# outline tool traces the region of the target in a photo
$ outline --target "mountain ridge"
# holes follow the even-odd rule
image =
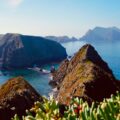
[[[106,27],[108,28],[102,27],[95,27],[95,28],[88,30],[88,31],[84,36],[79,39],[79,40],[83,41],[92,42],[111,42],[120,41],[120,29],[116,27]]]
[[[82,41],[93,42],[91,41],[96,42],[101,42],[102,40],[102,42],[106,41],[104,42],[108,41],[106,42],[120,41],[120,30],[119,28],[115,26],[111,27],[104,27],[96,26],[95,28],[91,29],[90,29],[83,35],[81,36],[83,37],[77,38],[73,36],[74,37],[69,37],[65,35],[66,36],[57,36],[51,35],[43,37],[34,35],[24,35],[24,36],[39,37],[47,39],[61,43],[70,42],[78,41]],[[5,35],[2,34],[0,34],[0,38],[1,38]],[[16,33],[14,34],[18,35],[20,35],[22,34]],[[119,38],[118,39],[118,40],[115,39]]]
[[[103,60],[94,48],[94,47],[89,44],[86,44],[72,57],[70,61],[68,60],[63,61],[58,70],[54,73],[53,74],[53,80],[56,82],[58,91],[57,90],[57,95],[55,96],[58,101],[63,104],[69,104],[70,100],[75,97],[79,97],[84,99],[91,103],[93,101],[101,101],[104,99],[102,98],[110,97],[110,95],[115,93],[118,89],[119,92],[120,88],[120,82],[117,80],[116,79],[113,74],[107,63]]]
[[[60,43],[73,42],[78,41],[78,39],[74,37],[71,37],[71,38],[67,36],[46,36],[45,38],[55,41],[59,42]]]

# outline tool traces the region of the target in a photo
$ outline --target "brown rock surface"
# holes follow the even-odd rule
[[[42,97],[34,90],[32,86],[27,83],[22,77],[16,77],[18,78],[14,78],[9,80],[5,84],[1,86],[0,91],[0,120],[11,120],[11,116],[12,117],[16,114],[18,114],[20,116],[24,115],[26,109],[30,109],[36,100],[37,101],[42,101]]]
[[[67,73],[68,63],[69,65],[69,60],[65,59],[61,64],[59,68],[61,69],[59,69],[53,73],[52,72],[53,80],[51,80],[49,84],[53,86],[54,87],[57,85],[58,87],[58,84],[62,82],[61,80],[63,80],[63,79]],[[54,84],[55,85],[53,85],[53,84]]]
[[[107,97],[111,97],[109,96],[117,91],[117,90],[120,91],[120,88],[119,81],[116,80],[112,72],[108,66],[106,62],[104,62],[97,52],[91,45],[87,44],[88,45],[83,46],[70,61],[64,61],[54,75],[53,79],[59,83],[58,87],[59,89],[56,100],[57,99],[60,103],[65,104],[69,104],[70,99],[73,97],[80,97],[90,102],[93,101],[100,101],[104,98]]]

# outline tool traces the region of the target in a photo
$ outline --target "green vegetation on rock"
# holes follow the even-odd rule
[[[89,102],[96,101],[100,102],[103,101],[104,98],[109,98],[111,94],[115,94],[117,92],[115,91],[120,91],[120,81],[117,80],[106,62],[104,61],[92,45],[88,44],[86,44],[69,60],[64,60],[58,69],[53,75],[53,79],[57,84],[58,91],[56,94],[56,100],[60,101],[59,102],[59,103],[69,105],[71,98],[75,97],[79,97]]]
[[[111,95],[111,98],[107,99],[104,99],[102,102],[98,103],[93,102],[91,106],[86,102],[83,102],[83,100],[78,98],[74,98],[71,102],[69,106],[64,107],[62,106],[56,101],[51,97],[50,100],[44,98],[44,102],[43,103],[37,102],[35,102],[33,109],[27,110],[27,115],[22,117],[22,120],[120,120],[120,92],[116,92],[118,93],[115,95]],[[20,120],[18,116],[16,114],[12,120]]]

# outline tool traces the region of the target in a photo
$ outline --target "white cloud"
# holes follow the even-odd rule
[[[24,1],[22,0],[7,0],[8,4],[14,7],[15,7],[19,5]]]

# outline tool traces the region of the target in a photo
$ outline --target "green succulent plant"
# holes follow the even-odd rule
[[[61,114],[60,109],[60,104],[52,98],[51,96],[49,100],[45,98],[43,103],[37,102],[35,102],[34,107],[29,110],[26,111],[27,115],[22,117],[22,120],[120,120],[120,92],[117,92],[116,95],[111,95],[111,98],[107,99],[104,99],[103,102],[97,103],[93,102],[91,106],[90,107],[86,101],[85,103],[82,99],[76,98],[72,99],[72,100],[69,106],[66,106],[65,111],[64,109],[64,114]],[[12,120],[20,120],[18,116],[16,114],[13,119],[12,117]],[[33,114],[34,112],[34,116]]]

